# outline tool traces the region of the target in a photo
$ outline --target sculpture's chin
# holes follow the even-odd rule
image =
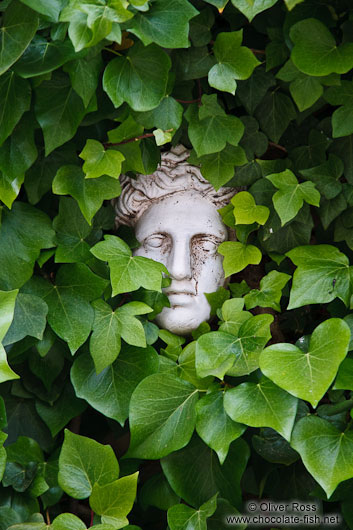
[[[187,307],[189,308],[178,306],[169,308],[165,307],[160,314],[156,316],[156,321],[159,326],[172,332],[178,335],[188,335],[198,327],[201,323],[210,318],[210,307],[208,303],[204,303],[201,307],[199,303],[197,308],[193,307]]]

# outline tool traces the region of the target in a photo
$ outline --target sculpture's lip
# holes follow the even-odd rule
[[[170,293],[166,293],[168,297],[170,304],[171,309],[178,307],[184,307],[190,305],[193,301],[194,296],[195,298],[195,294],[190,292],[178,291],[180,292],[171,291]]]

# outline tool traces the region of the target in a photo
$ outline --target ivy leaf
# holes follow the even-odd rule
[[[140,347],[146,348],[146,343],[145,332],[142,323],[134,316],[152,312],[152,308],[141,302],[132,302],[125,304],[113,311],[111,307],[102,300],[98,300],[92,303],[95,313],[95,318],[93,326],[93,332],[90,341],[90,352],[93,358],[95,364],[97,375],[105,368],[113,363],[119,354],[121,346],[121,337],[129,344]]]
[[[15,0],[7,8],[3,20],[3,24],[1,28],[0,61],[0,76],[13,65],[23,53],[31,41],[35,34],[38,27],[38,16],[21,2]]]
[[[256,15],[273,6],[278,0],[232,0],[232,4],[247,17],[250,22]]]
[[[20,287],[32,276],[34,264],[40,253],[40,249],[53,247],[54,243],[53,239],[55,234],[51,227],[51,222],[48,216],[43,212],[27,204],[16,201],[11,211],[3,210],[2,215],[2,222],[0,228],[0,260],[1,264],[0,273],[0,288],[7,290]]]
[[[2,342],[8,331],[10,327],[13,320],[15,307],[16,298],[18,294],[18,289],[15,289],[11,291],[0,291],[0,306],[1,310],[0,331],[0,342]]]
[[[81,98],[86,108],[87,108],[97,89],[100,72],[103,66],[101,55],[93,48],[94,51],[90,51],[85,57],[81,58],[76,57],[76,59],[65,64],[64,71],[69,74],[71,83],[75,91]]]
[[[274,384],[268,378],[262,378],[258,384],[249,382],[241,384],[227,391],[224,398],[224,407],[227,414],[235,421],[243,423],[252,427],[271,427],[281,434],[285,439],[289,441],[296,416],[298,400]]]
[[[207,524],[206,520],[213,515],[217,507],[217,494],[208,501],[200,506],[199,510],[195,510],[188,506],[181,504],[175,505],[168,509],[168,524],[171,530],[187,530],[191,528],[195,530],[207,530]]]
[[[26,286],[25,290],[31,294],[36,294],[42,297],[47,304],[49,309],[48,316],[48,322],[58,336],[67,342],[72,354],[85,342],[91,330],[94,317],[94,312],[89,302],[99,297],[106,287],[108,282],[95,274],[85,265],[80,263],[61,266],[56,276],[55,285],[38,278],[33,278]]]
[[[291,120],[295,119],[297,115],[291,99],[287,95],[283,94],[277,90],[276,90],[267,94],[258,106],[256,110],[255,115],[260,124],[260,126],[264,133],[273,141],[277,143],[287,128]]]
[[[69,513],[62,513],[56,517],[53,521],[51,525],[51,530],[86,530],[86,525],[78,517],[73,514]]]
[[[115,419],[123,426],[128,416],[130,399],[133,392],[139,383],[153,373],[158,372],[159,362],[159,357],[153,347],[142,349],[130,346],[123,346],[118,358],[112,365],[105,369],[97,376],[93,360],[88,354],[84,354],[75,360],[71,372],[71,379],[77,396],[85,400],[94,408],[109,418]]]
[[[46,0],[21,0],[21,2],[29,7],[34,10],[55,22],[59,21],[58,20],[59,14],[61,10],[65,4],[65,0],[51,0],[49,4]]]
[[[146,128],[152,128],[155,126],[165,131],[171,129],[175,131],[180,127],[182,120],[183,108],[172,96],[165,96],[158,106],[153,110],[146,112],[135,113],[135,119]],[[137,136],[142,133],[138,133]]]
[[[349,358],[345,358],[340,365],[335,382],[334,387],[332,388],[336,389],[353,390],[353,377],[352,379],[353,371],[353,359]],[[349,346],[349,350],[351,349]],[[352,342],[352,336],[351,339]]]
[[[76,201],[68,197],[61,197],[59,205],[59,214],[54,218],[53,227],[56,232],[56,237],[58,245],[55,252],[55,261],[61,263],[67,263],[84,262],[91,258],[90,245],[84,240],[91,234],[92,229],[83,216]]]
[[[224,149],[218,152],[202,156],[196,159],[190,158],[189,161],[194,160],[194,163],[201,166],[201,173],[214,187],[217,190],[229,181],[234,176],[235,170],[235,166],[241,166],[247,163],[247,159],[244,150],[239,146],[226,145]]]
[[[86,112],[82,100],[72,88],[69,77],[63,73],[55,72],[50,80],[40,84],[36,91],[36,100],[35,109],[36,117],[43,131],[45,146],[45,152],[46,156],[56,148],[62,145],[73,137]]]
[[[188,36],[189,32],[189,20],[197,15],[198,11],[186,0],[156,0],[146,13],[137,13],[129,24],[128,30],[137,36],[143,43],[146,46],[154,42],[160,46],[166,48],[187,48],[189,44]]]
[[[95,484],[104,485],[110,483],[119,476],[119,464],[110,445],[103,445],[89,438],[75,434],[65,428],[65,438],[62,447],[59,460],[59,472],[58,479],[60,487],[73,498],[78,499],[83,499],[90,496]]]
[[[198,391],[193,385],[170,373],[159,373],[151,375],[142,381],[135,390],[131,398],[129,419],[131,432],[131,440],[128,452],[128,457],[137,458],[158,459],[187,445],[194,431],[196,415],[195,406],[198,399]]]
[[[314,409],[333,381],[339,366],[347,353],[350,339],[350,329],[344,320],[336,318],[332,318],[323,322],[315,328],[310,340],[309,351],[305,353],[295,345],[282,343],[271,345],[264,350],[260,357],[260,365],[261,371],[277,385],[293,395],[310,402]]]
[[[328,199],[333,199],[342,191],[342,185],[339,179],[342,175],[344,170],[344,166],[342,160],[336,156],[330,153],[327,161],[317,166],[305,170],[301,170],[300,173],[306,178],[314,182],[318,190],[322,194]]]
[[[211,86],[216,89],[229,92],[234,95],[236,88],[236,80],[243,80],[250,77],[255,67],[261,64],[256,58],[249,48],[241,45],[243,37],[243,30],[233,32],[221,33],[217,35],[213,50],[218,63],[212,67],[208,74],[208,81]],[[236,0],[232,1],[236,4]]]
[[[70,40],[61,41],[57,40],[50,41],[39,35],[36,35],[31,42],[19,60],[15,64],[13,68],[16,74],[24,78],[28,78],[42,75],[55,70],[70,60],[75,58],[75,51]]]
[[[315,206],[319,206],[320,200],[320,193],[316,190],[315,185],[311,182],[305,182],[300,184],[292,171],[288,170],[288,169],[280,173],[276,173],[269,175],[266,177],[275,187],[279,189],[273,196],[272,200],[276,211],[280,217],[282,226],[295,217],[303,205],[304,201]]]
[[[144,47],[142,44],[138,43],[131,48],[127,57],[118,57],[114,60],[110,61],[104,72],[103,79],[103,87],[112,101],[115,107],[119,107],[125,101],[129,104],[131,108],[137,111],[147,111],[157,107],[165,95],[168,78],[168,74],[171,64],[169,56],[160,48],[154,44]]]
[[[31,93],[31,87],[27,81],[16,76],[14,72],[10,71],[0,77],[0,146],[12,132],[14,128],[21,118],[24,112],[30,109]]]
[[[165,457],[161,462],[163,472],[174,491],[191,506],[200,506],[218,492],[220,496],[226,498],[234,505],[240,507],[241,501],[240,479],[245,469],[249,455],[249,449],[245,441],[240,438],[230,445],[229,452],[224,464],[220,465],[218,458],[214,452],[195,435],[189,444],[184,448]],[[206,467],[205,462],[210,462]]]
[[[280,302],[282,295],[282,290],[290,279],[290,275],[273,270],[261,279],[260,284],[260,289],[251,290],[244,298],[247,310],[251,309],[258,306],[261,307],[269,307],[277,311],[281,311]]]
[[[196,152],[198,157],[220,151],[225,148],[227,142],[232,145],[237,146],[244,132],[244,126],[240,120],[235,116],[227,115],[223,109],[217,104],[217,94],[202,95],[202,106],[199,108],[191,104],[185,114],[185,116],[189,123],[189,128],[188,132],[190,140]]]
[[[220,244],[218,248],[218,253],[224,256],[223,266],[226,277],[241,271],[250,264],[259,264],[262,258],[262,255],[259,249],[253,245],[248,245],[238,242],[229,241]]]
[[[353,461],[352,457],[353,441],[353,435],[352,431],[341,432],[330,422],[321,418],[312,415],[303,418],[297,423],[293,431],[291,445],[301,456],[303,463],[310,473],[326,492],[329,499],[339,483],[353,477]]]
[[[236,335],[222,331],[206,333],[198,339],[196,347],[196,370],[199,377],[205,377],[212,375],[222,380],[225,374],[235,376],[239,376],[251,373],[258,368],[260,354],[266,344],[271,336],[269,327],[273,320],[272,315],[264,314],[249,318],[239,326],[239,329]]]
[[[252,76],[247,80],[238,82],[237,91],[237,95],[248,113],[252,115],[257,107],[261,102],[269,89],[276,84],[273,75],[265,71],[262,67],[259,67],[254,70]]]
[[[84,148],[79,155],[84,161],[83,168],[86,178],[97,178],[103,175],[106,175],[118,179],[121,173],[121,165],[125,158],[123,154],[116,150],[112,149],[105,149],[103,145],[98,141],[89,139],[87,140]]]
[[[197,416],[196,419],[196,431],[203,441],[217,453],[221,466],[224,462],[228,453],[230,444],[242,435],[246,428],[245,426],[235,422],[226,414],[223,403],[223,392],[213,392],[204,396],[197,402],[196,409]]]
[[[119,181],[117,179],[106,176],[93,179],[86,179],[84,174],[80,167],[72,165],[67,165],[61,167],[56,174],[53,181],[53,193],[60,195],[64,195],[69,194],[76,199],[83,214],[87,222],[91,224],[92,219],[102,205],[104,200],[115,198],[120,195],[121,189]]]
[[[30,114],[25,114],[12,133],[3,144],[0,148],[0,199],[5,203],[8,208],[11,208],[12,204],[19,192],[24,179],[25,172],[33,163],[37,157],[37,149],[34,140],[34,125]]]
[[[68,424],[70,420],[80,415],[86,408],[86,403],[76,397],[72,386],[69,382],[64,388],[61,395],[53,404],[45,403],[38,400],[36,403],[36,409],[39,415],[48,427],[50,430],[52,436],[54,437]]]
[[[3,345],[6,345],[14,343],[29,335],[40,340],[42,339],[44,330],[46,325],[46,318],[48,311],[47,304],[40,298],[36,296],[20,293],[19,293],[16,299],[15,311],[12,323],[3,341]]]
[[[261,225],[265,224],[269,216],[270,211],[266,206],[256,205],[255,200],[252,195],[248,192],[243,191],[238,193],[232,198],[231,202],[234,207],[234,215],[236,224],[248,224],[257,223]]]
[[[294,273],[288,309],[292,309],[303,306],[307,304],[320,303],[327,303],[339,297],[347,307],[350,301],[351,291],[351,268],[349,264],[348,258],[335,247],[330,245],[320,245],[310,246],[308,245],[295,248],[286,254],[298,268]]]
[[[110,274],[113,291],[113,297],[117,294],[136,290],[141,287],[151,290],[161,291],[162,273],[168,274],[167,270],[163,264],[156,262],[151,259],[139,256],[132,257],[132,253],[128,245],[121,239],[115,236],[109,235],[105,235],[103,241],[96,244],[91,250],[92,254],[99,259],[108,262],[110,269]]]
[[[125,476],[112,482],[101,485],[98,482],[94,484],[90,500],[90,506],[95,513],[101,516],[102,523],[110,524],[117,530],[121,528],[125,528],[128,523],[126,516],[132,510],[136,495],[138,472]]]
[[[353,43],[348,42],[337,46],[336,41],[326,26],[320,21],[314,18],[308,18],[293,25],[290,30],[290,36],[294,44],[291,55],[291,59],[299,70],[309,75],[316,76],[325,76],[335,72],[341,74],[348,72],[353,66]]]

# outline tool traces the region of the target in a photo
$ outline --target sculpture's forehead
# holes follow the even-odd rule
[[[215,205],[196,192],[188,191],[176,193],[151,204],[151,205],[142,215],[136,225],[136,233],[143,238],[156,231],[172,233],[207,233],[222,237],[226,236],[227,230],[223,223]]]

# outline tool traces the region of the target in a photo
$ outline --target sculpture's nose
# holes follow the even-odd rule
[[[167,267],[172,278],[176,280],[191,279],[192,277],[191,257],[190,250],[190,246],[188,241],[184,241],[175,241],[173,247],[172,251],[169,256],[168,263]]]

